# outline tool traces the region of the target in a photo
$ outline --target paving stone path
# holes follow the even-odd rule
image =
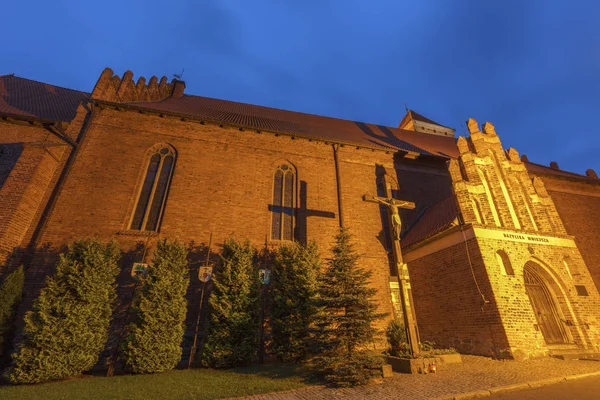
[[[329,389],[320,387],[311,389],[285,393],[274,393],[252,396],[247,399],[291,400],[296,399],[318,400],[327,399],[374,399],[378,400],[399,399],[430,399],[440,397],[446,397],[479,390],[552,378],[596,372],[600,372],[600,362],[596,361],[570,360],[561,360],[550,358],[522,361],[499,361],[483,357],[463,355],[463,364],[446,366],[438,370],[437,374],[415,375],[393,373],[394,377],[386,379],[383,384],[372,384],[364,387],[344,389]]]

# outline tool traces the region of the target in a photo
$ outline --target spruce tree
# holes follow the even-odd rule
[[[18,346],[17,352],[13,355],[14,365],[7,373],[7,378],[14,383],[34,383],[65,378],[78,375],[94,366],[107,340],[109,325],[115,298],[115,279],[119,271],[117,263],[120,257],[120,250],[114,241],[105,246],[96,240],[80,240],[70,245],[67,254],[61,254],[54,276],[48,278],[45,287],[34,304],[33,311],[28,312],[25,317],[24,339]]]
[[[371,323],[384,316],[377,313],[377,305],[373,298],[376,293],[375,289],[369,287],[370,272],[359,266],[358,262],[359,258],[350,241],[351,237],[346,229],[341,229],[336,238],[336,243],[332,250],[333,256],[329,261],[325,272],[320,278],[318,305],[320,309],[315,321],[316,333],[316,346],[319,353],[313,360],[317,371],[323,374],[328,382],[340,386],[352,386],[364,384],[379,373],[377,367],[381,365],[381,358],[374,355],[366,349],[373,344],[375,331]]]
[[[176,242],[167,243],[167,240],[159,242],[153,256],[153,261],[146,274],[143,278],[142,289],[133,307],[136,321],[128,327],[128,334],[124,347],[124,356],[126,367],[135,373],[154,373],[172,369],[176,366],[181,358],[182,352],[181,344],[185,330],[185,320],[187,308],[187,301],[185,297],[189,281],[189,272],[187,260],[187,251],[184,246]]]
[[[13,327],[16,311],[22,297],[24,281],[25,276],[23,266],[19,266],[18,268],[8,275],[6,277],[0,286],[0,360],[8,343],[6,341],[9,337]]]
[[[309,345],[309,329],[317,310],[315,306],[315,299],[317,288],[317,275],[320,269],[321,263],[316,243],[312,242],[306,246],[296,242],[288,245],[283,245],[277,249],[273,271],[271,292],[272,291],[271,321],[272,335],[272,352],[283,362],[299,362],[306,357]]]
[[[224,244],[220,262],[213,276],[213,289],[209,299],[211,310],[209,330],[201,355],[202,365],[219,368],[225,368],[250,364],[255,360],[257,351],[259,327],[259,288],[258,271],[254,262],[255,251],[248,242],[241,244],[233,239],[228,239]]]

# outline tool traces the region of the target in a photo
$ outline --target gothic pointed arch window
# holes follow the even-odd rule
[[[496,253],[496,258],[499,265],[500,266],[502,275],[513,275],[515,274],[511,263],[507,253],[503,250],[498,250]]]
[[[146,166],[144,170],[143,180],[140,185],[136,205],[130,223],[130,229],[135,230],[158,231],[164,210],[171,179],[176,158],[176,152],[170,145],[164,144],[157,144],[148,151],[146,159]]]
[[[296,170],[288,163],[279,163],[275,169],[273,177],[273,197],[271,209],[272,218],[271,223],[271,240],[293,240],[294,220],[295,216],[296,198]]]

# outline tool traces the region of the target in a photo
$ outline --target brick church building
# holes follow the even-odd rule
[[[104,241],[116,239],[124,252],[115,327],[123,325],[134,286],[131,271],[133,261],[151,262],[151,251],[159,239],[176,239],[191,246],[188,326],[192,332],[200,297],[197,270],[211,235],[213,258],[218,259],[219,246],[226,238],[249,239],[259,250],[292,240],[315,240],[325,258],[341,225],[352,232],[363,265],[373,272],[371,283],[377,289],[380,311],[399,316],[399,285],[411,301],[421,340],[432,340],[465,353],[518,358],[600,352],[600,181],[593,169],[581,174],[561,170],[554,161],[549,167],[528,161],[514,149],[504,149],[493,124],[468,120],[469,137],[455,137],[454,131],[409,109],[397,128],[288,111],[186,94],[184,81],[140,77],[135,84],[130,70],[120,77],[105,69],[90,94],[9,75],[0,76],[0,278],[20,263],[27,267],[26,296],[20,312],[28,310],[65,245],[78,239],[94,236]],[[415,203],[415,208],[401,210],[401,286],[393,262],[386,207],[363,200],[365,195],[389,196]],[[188,332],[182,345],[190,347]]]

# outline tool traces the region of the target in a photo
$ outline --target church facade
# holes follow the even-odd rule
[[[325,258],[340,226],[347,227],[354,236],[362,264],[373,272],[371,283],[378,291],[379,310],[397,318],[401,313],[399,287],[411,304],[410,318],[415,321],[421,340],[432,340],[463,352],[498,357],[526,358],[547,355],[587,354],[600,351],[600,243],[600,181],[592,169],[581,175],[529,162],[513,149],[504,149],[494,127],[487,122],[481,129],[473,119],[468,122],[470,138],[455,138],[454,130],[409,110],[396,128],[293,112],[185,94],[185,82],[139,78],[136,84],[130,71],[119,77],[106,68],[90,94],[12,76],[0,76],[0,277],[21,263],[27,267],[26,294],[21,313],[30,308],[63,247],[76,239],[94,236],[106,241],[116,238],[124,253],[114,329],[124,324],[134,285],[131,276],[132,262],[149,262],[158,239],[175,239],[190,245],[189,331],[193,329],[200,298],[197,270],[212,236],[212,257],[218,259],[219,245],[228,237],[251,241],[258,249],[273,248],[286,241],[316,241]],[[400,209],[400,268],[394,268],[393,243],[385,206],[365,201],[365,196],[390,196],[415,204],[414,209]]]

